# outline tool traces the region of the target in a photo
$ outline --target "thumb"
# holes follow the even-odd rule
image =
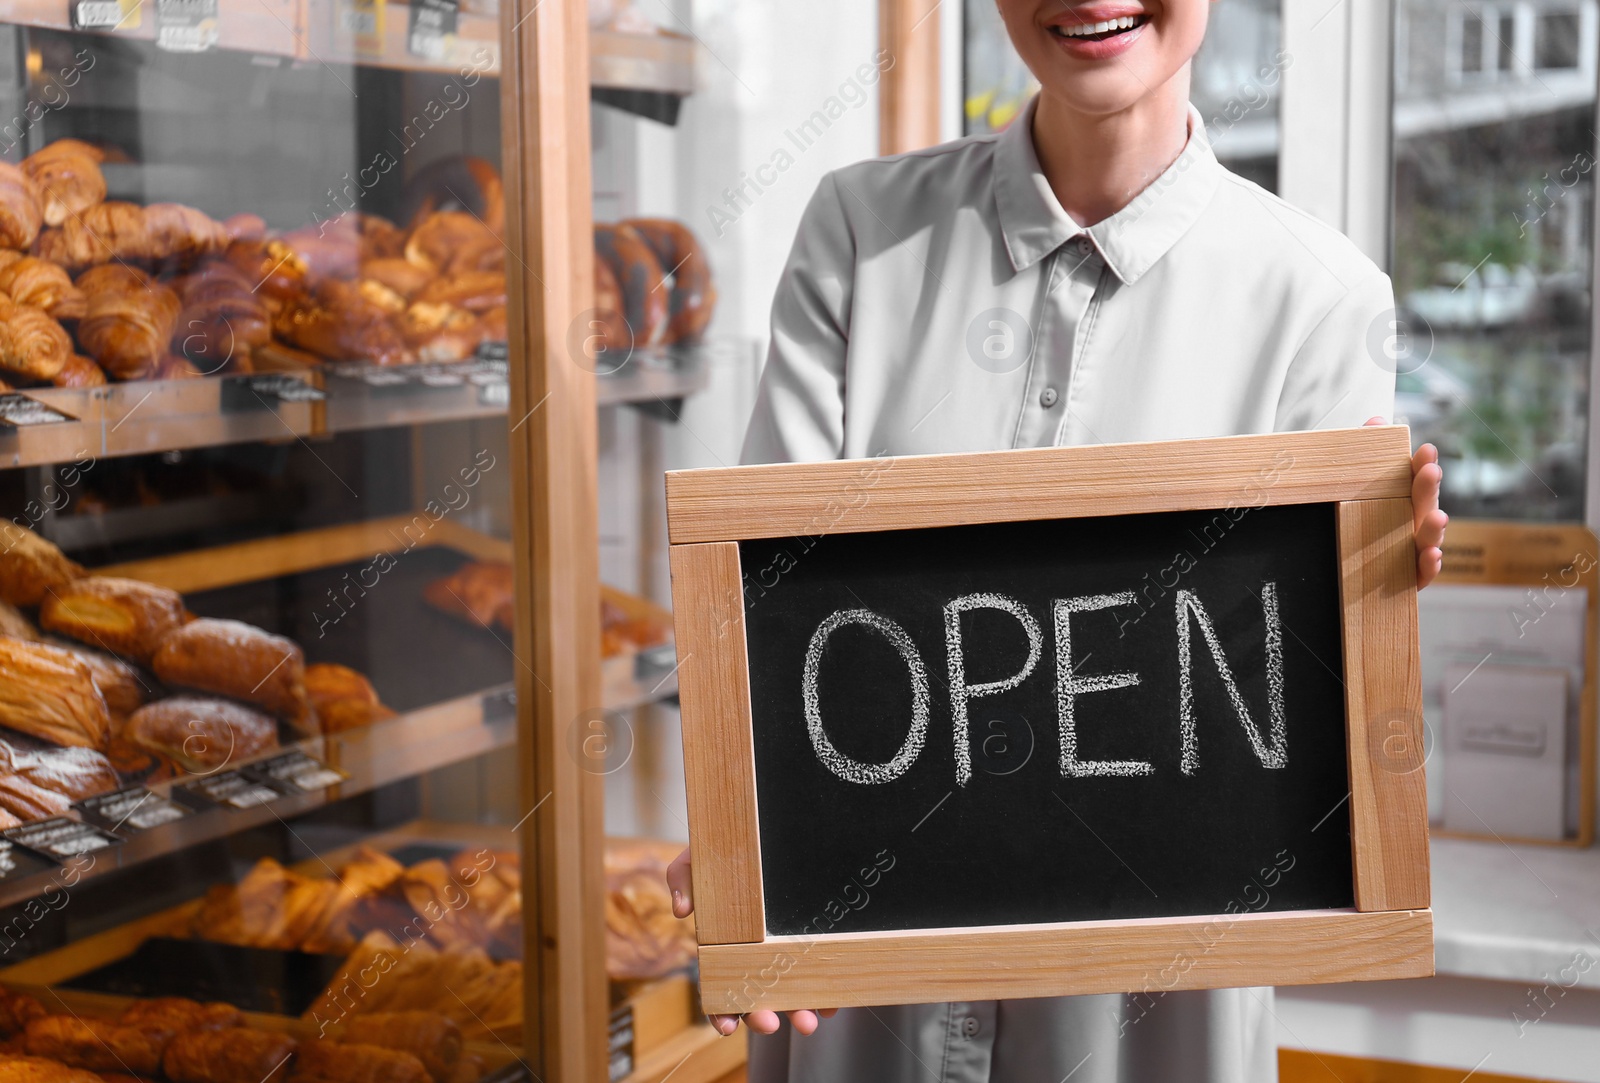
[[[693,912],[691,865],[691,852],[686,847],[667,867],[665,876],[671,894],[673,913],[677,918],[685,918]]]
[[[1368,426],[1380,426],[1388,424],[1382,416],[1373,416],[1363,423],[1363,427]]]

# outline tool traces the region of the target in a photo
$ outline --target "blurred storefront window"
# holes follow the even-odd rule
[[[1411,424],[1415,441],[1435,441],[1446,463],[1445,509],[1455,515],[1536,520],[1581,520],[1584,514],[1593,272],[1596,58],[1600,34],[1596,0],[1399,0],[1395,30],[1393,277],[1403,334],[1397,338],[1397,413]]]
[[[1275,191],[1277,181],[1278,103],[1282,69],[1289,63],[1281,51],[1280,0],[1219,0],[1213,6],[1206,40],[1194,63],[1190,97],[1206,121],[1208,133],[1219,157],[1234,171]],[[1010,124],[1039,86],[1012,48],[993,0],[966,0],[964,20],[964,132],[970,135],[1001,130]]]

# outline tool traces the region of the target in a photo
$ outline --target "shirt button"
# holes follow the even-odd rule
[[[963,1035],[969,1039],[977,1036],[981,1028],[979,1020],[974,1017],[969,1016],[964,1018],[961,1024],[961,1030]]]
[[[1076,247],[1079,253],[1086,256],[1090,254],[1093,250],[1092,242],[1086,237],[1080,236],[1076,241]]]
[[[1045,387],[1040,394],[1040,402],[1043,407],[1050,408],[1054,406],[1058,399],[1058,392],[1052,387]]]

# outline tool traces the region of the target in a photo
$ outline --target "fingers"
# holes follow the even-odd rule
[[[803,1035],[814,1033],[818,1026],[818,1017],[815,1012],[808,1010],[796,1010],[788,1013],[791,1024],[797,1032]]]
[[[1415,533],[1416,545],[1419,551],[1430,549],[1440,549],[1444,539],[1449,516],[1444,512],[1435,508],[1420,517],[1416,524]]]
[[[723,1036],[731,1035],[736,1030],[741,1018],[752,1031],[763,1034],[774,1034],[781,1026],[780,1016],[772,1011],[761,1010],[742,1017],[734,1015],[708,1015],[708,1022]],[[831,1008],[816,1010],[798,1010],[785,1013],[796,1031],[803,1035],[810,1035],[817,1030],[820,1018],[832,1018],[838,1009]]]
[[[1429,585],[1438,575],[1442,569],[1442,550],[1437,548],[1418,551],[1418,590],[1422,589]]]
[[[1380,416],[1373,416],[1363,423],[1363,427],[1370,426],[1379,426],[1387,424],[1387,420]]]
[[[774,1011],[761,1010],[744,1015],[745,1024],[754,1032],[769,1035],[777,1032],[781,1024],[779,1016]]]
[[[665,876],[672,898],[672,907],[674,915],[681,919],[690,915],[693,910],[691,866],[691,850],[686,848],[668,865]],[[731,1016],[717,1018],[734,1019],[736,1025],[737,1019]]]

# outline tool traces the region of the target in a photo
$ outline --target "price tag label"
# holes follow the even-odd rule
[[[73,28],[79,30],[126,30],[137,29],[141,24],[143,0],[72,0],[69,9]]]
[[[22,394],[14,393],[0,394],[0,425],[13,428],[73,421],[77,419],[45,403]]]
[[[5,839],[56,862],[65,862],[73,857],[119,845],[123,840],[91,824],[63,816],[59,816],[9,829],[2,833]]]
[[[194,807],[201,808],[212,805],[238,810],[250,809],[266,803],[282,795],[280,791],[238,769],[193,780],[173,788],[173,795]]]
[[[180,819],[190,814],[190,810],[141,786],[135,786],[83,799],[75,804],[87,820],[110,831],[128,834],[145,830]]]
[[[340,36],[349,41],[355,52],[369,56],[378,56],[382,54],[385,29],[385,0],[337,0],[335,7],[336,26]]]
[[[156,0],[157,47],[167,51],[192,53],[207,51],[216,44],[218,37],[218,0]]]
[[[412,55],[435,61],[444,59],[448,53],[449,39],[457,33],[459,13],[459,0],[411,0],[406,50]]]
[[[268,373],[226,378],[223,382],[220,397],[220,406],[225,411],[232,412],[268,408],[273,402],[292,403],[321,402],[328,397],[322,389],[287,373]]]
[[[325,764],[298,750],[292,750],[265,760],[254,763],[243,769],[244,772],[285,794],[313,792],[338,784],[348,778],[348,774]]]

